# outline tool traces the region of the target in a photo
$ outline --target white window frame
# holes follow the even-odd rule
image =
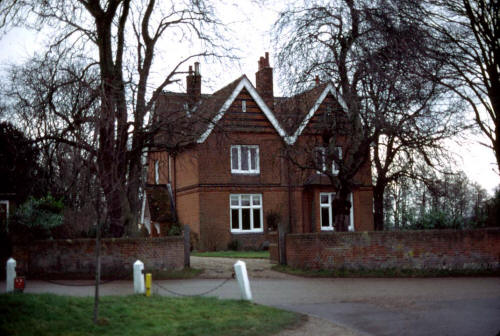
[[[320,231],[334,231],[333,220],[332,208],[331,204],[333,199],[335,196],[335,192],[324,192],[319,194],[320,214]],[[349,222],[348,231],[353,232],[355,231],[354,224],[354,212],[353,210],[354,206],[353,201],[353,195],[351,192],[348,197],[351,204],[349,218]],[[329,226],[322,226],[323,221],[322,220],[322,215],[323,217],[322,210],[324,208],[328,208],[329,220]],[[321,203],[321,196],[328,196],[328,204],[324,203]]]
[[[230,161],[231,173],[236,174],[260,174],[260,162],[259,145],[231,145],[230,150]],[[242,161],[241,157],[242,153],[242,148],[244,147],[248,148],[248,170],[244,170],[240,167],[242,167]],[[255,169],[251,169],[251,153],[250,149],[256,149]],[[237,158],[238,168],[233,168],[233,149],[236,148],[238,157]]]
[[[262,233],[264,224],[263,219],[263,199],[262,194],[230,194],[229,199],[229,205],[230,229],[231,233]],[[242,230],[242,209],[250,209],[250,230]],[[260,228],[254,228],[254,209],[259,209],[260,215]],[[232,210],[238,210],[238,228],[233,230],[233,223]],[[250,196],[250,206],[242,206],[242,196]],[[237,197],[238,201],[238,205],[232,205],[231,199]],[[253,202],[254,198],[259,198],[259,205],[254,205]]]
[[[247,112],[247,109],[246,100],[242,100],[241,105],[242,103],[242,112]]]
[[[318,175],[319,174],[323,174],[325,173],[327,169],[326,164],[326,148],[324,147],[316,147],[315,150],[315,160],[316,158],[316,153],[321,153],[321,170],[317,170]],[[339,171],[336,164],[334,160],[332,160],[332,174],[334,175],[338,175]],[[336,148],[339,152],[339,159],[342,159],[342,147],[338,146]]]
[[[155,160],[154,163],[154,178],[155,184],[159,184],[159,160]]]

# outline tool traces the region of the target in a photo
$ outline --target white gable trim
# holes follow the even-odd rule
[[[288,139],[289,137],[281,126],[272,112],[257,92],[246,76],[244,76],[238,84],[230,96],[225,102],[215,117],[211,121],[207,129],[200,137],[197,141],[197,143],[202,143],[206,140],[213,130],[218,121],[222,118],[227,110],[239,94],[244,87],[246,89],[262,111],[281,137],[288,143]]]
[[[347,113],[348,110],[347,105],[335,88],[332,82],[330,82],[323,91],[300,125],[292,136],[288,136],[286,140],[287,144],[294,144],[309,122],[317,110],[328,94],[328,93],[332,93],[332,94],[339,103],[345,112]]]

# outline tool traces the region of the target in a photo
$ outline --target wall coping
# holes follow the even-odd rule
[[[444,229],[422,230],[389,231],[368,231],[346,232],[336,232],[328,231],[308,233],[287,233],[286,236],[289,237],[302,237],[304,238],[309,237],[311,238],[323,236],[332,236],[337,235],[341,236],[358,235],[383,235],[392,234],[397,235],[402,234],[406,235],[437,234],[452,234],[485,233],[496,233],[500,234],[500,228],[483,228],[479,229],[460,230],[450,229]]]
[[[125,243],[148,242],[176,242],[178,241],[183,242],[183,235],[178,236],[156,237],[134,237],[112,238],[101,238],[101,243]],[[20,246],[38,244],[44,245],[45,244],[67,244],[88,243],[90,242],[95,243],[96,239],[94,238],[79,238],[75,239],[62,239],[40,240],[36,240],[32,242],[28,243],[14,244],[16,246]]]

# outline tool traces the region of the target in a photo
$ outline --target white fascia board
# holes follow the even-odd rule
[[[236,87],[230,96],[223,105],[215,117],[211,121],[207,129],[200,137],[197,141],[197,143],[202,143],[206,140],[213,130],[216,124],[224,115],[227,110],[239,94],[243,88],[247,89],[251,96],[276,130],[281,137],[288,143],[288,136],[284,130],[280,125],[273,113],[265,103],[246,76],[241,79],[241,80]]]
[[[294,144],[309,122],[314,115],[317,110],[326,97],[328,93],[332,93],[334,97],[339,103],[344,111],[344,112],[348,113],[347,105],[343,99],[334,87],[333,82],[330,82],[318,98],[315,103],[293,135],[294,136],[288,136],[286,140],[289,145]]]

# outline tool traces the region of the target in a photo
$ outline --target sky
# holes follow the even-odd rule
[[[201,60],[202,88],[202,93],[210,93],[226,85],[244,73],[255,85],[255,74],[259,57],[264,55],[266,51],[270,52],[271,66],[275,64],[273,55],[275,51],[271,39],[271,32],[272,26],[278,16],[278,12],[280,8],[278,4],[262,6],[255,1],[239,1],[237,6],[231,3],[226,3],[224,7],[218,8],[219,14],[222,20],[227,23],[232,32],[229,36],[231,44],[240,49],[236,54],[240,57],[239,61],[207,64]],[[477,182],[490,193],[500,184],[500,176],[495,172],[496,162],[492,150],[479,143],[487,141],[486,137],[479,135],[467,135],[466,140],[459,144],[451,144],[450,149],[454,156],[458,168],[464,171],[471,180]],[[7,64],[19,64],[28,59],[34,52],[43,50],[45,34],[16,28],[0,38],[0,74],[6,69]],[[165,64],[165,69],[172,65],[167,61],[184,56],[180,49],[176,55],[170,49],[168,53],[159,49],[158,63]],[[152,85],[162,77],[162,68],[158,67],[152,75]],[[281,93],[280,82],[275,70],[274,83],[276,96]],[[182,86],[178,85],[168,89],[174,91],[184,90]],[[167,54],[170,59],[163,58]]]

